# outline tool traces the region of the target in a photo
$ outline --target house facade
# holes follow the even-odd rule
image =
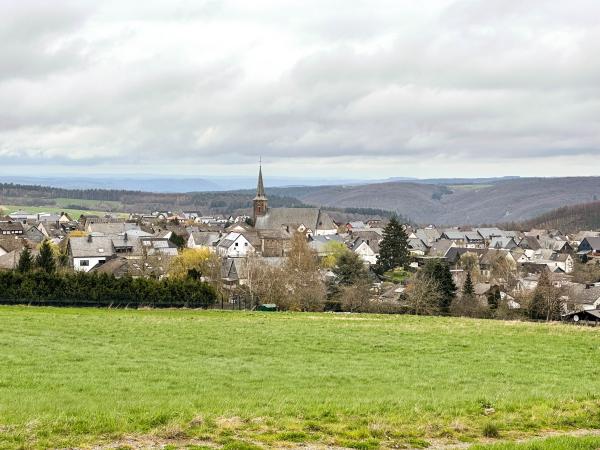
[[[70,237],[68,243],[68,252],[71,265],[75,271],[89,272],[94,267],[104,263],[115,256],[115,252],[111,238],[103,236],[95,236],[90,235],[83,237]]]
[[[232,232],[225,236],[216,246],[217,254],[222,257],[233,258],[246,257],[251,253],[255,253],[255,248],[243,234]]]

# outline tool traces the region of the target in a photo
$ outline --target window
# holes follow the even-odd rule
[[[81,260],[79,264],[79,265],[83,267],[85,266],[89,266],[89,260]]]
[[[238,243],[236,241],[235,246],[236,247],[238,247]]]

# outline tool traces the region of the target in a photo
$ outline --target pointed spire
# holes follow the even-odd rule
[[[266,197],[263,180],[262,171],[262,160],[260,161],[259,170],[259,174],[258,179],[257,190],[255,199],[265,199]]]

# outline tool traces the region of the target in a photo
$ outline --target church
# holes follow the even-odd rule
[[[256,195],[253,200],[253,210],[252,217],[254,226],[257,231],[266,230],[279,230],[284,229],[290,233],[296,231],[303,233],[309,236],[328,235],[336,235],[338,227],[327,213],[318,208],[268,208],[268,199],[265,192],[262,171],[262,166],[260,166],[259,171]]]

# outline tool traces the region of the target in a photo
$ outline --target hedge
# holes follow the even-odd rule
[[[192,279],[169,279],[159,280],[127,277],[119,278],[106,274],[66,273],[48,273],[41,271],[22,273],[15,271],[0,272],[0,304],[23,304],[65,306],[157,307],[155,308],[175,307],[205,308],[215,303],[216,297],[214,289],[208,284]]]

